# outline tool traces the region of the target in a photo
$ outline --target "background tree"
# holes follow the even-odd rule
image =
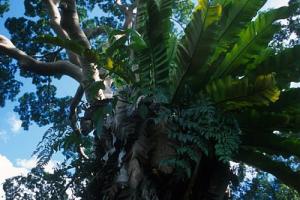
[[[300,35],[299,29],[300,25],[298,24],[300,23],[299,18],[299,11],[297,11],[292,15],[287,19],[287,20],[283,22],[283,26],[280,32],[276,34],[275,35],[271,45],[275,48],[283,48],[299,45],[299,33]],[[290,0],[289,3],[290,5],[294,3],[297,3],[297,0]]]
[[[288,48],[273,49],[268,46],[274,35],[283,28],[276,20],[287,19],[298,12],[298,2],[291,2],[290,6],[256,14],[267,1],[233,0],[216,0],[212,1],[200,0],[194,9],[192,2],[182,2],[169,0],[128,2],[124,1],[104,1],[46,0],[42,1],[25,1],[25,17],[7,19],[6,24],[12,39],[0,36],[1,67],[6,79],[2,79],[4,89],[0,90],[3,104],[6,99],[13,100],[20,90],[21,83],[14,79],[16,71],[20,68],[20,75],[31,79],[37,87],[36,92],[26,93],[19,99],[20,105],[14,109],[20,116],[23,128],[28,129],[32,121],[41,126],[52,124],[34,153],[39,156],[38,166],[26,177],[16,177],[6,181],[4,187],[8,199],[41,199],[46,191],[49,199],[67,199],[67,191],[75,197],[89,199],[223,199],[229,183],[235,179],[229,167],[229,160],[245,163],[272,174],[289,186],[300,192],[300,175],[281,159],[273,159],[279,155],[286,158],[299,156],[298,120],[299,112],[299,89],[290,89],[290,82],[299,82],[299,62],[295,59],[300,47],[292,45]],[[74,97],[57,98],[55,88],[50,77],[59,78],[65,74],[78,81],[79,87]],[[47,174],[42,169],[54,152],[61,150],[66,159],[53,174]],[[104,13],[102,17],[89,18],[89,12],[94,13],[97,4]],[[24,42],[24,37],[33,39]],[[179,30],[186,26],[185,31]],[[261,182],[264,177],[258,177]]]

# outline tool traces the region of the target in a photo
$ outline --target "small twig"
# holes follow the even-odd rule
[[[77,107],[79,104],[83,96],[84,92],[84,90],[82,86],[80,85],[77,89],[76,93],[73,99],[72,100],[70,107],[70,111],[69,118],[71,121],[71,123],[74,118],[74,116],[76,120],[77,111]]]

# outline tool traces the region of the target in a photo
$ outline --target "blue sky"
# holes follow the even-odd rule
[[[3,197],[2,184],[4,179],[21,174],[25,174],[36,164],[36,159],[31,157],[32,152],[34,151],[36,146],[41,139],[44,133],[47,129],[47,127],[39,127],[33,124],[28,131],[24,131],[21,127],[21,122],[17,114],[13,112],[13,108],[18,104],[15,102],[11,102],[7,101],[5,107],[0,109],[0,117],[2,118],[0,121],[0,200],[5,198]],[[9,17],[15,17],[22,16],[24,12],[24,8],[23,1],[17,0],[10,0],[10,11],[6,13],[2,19],[0,19],[0,34],[10,37],[4,26],[5,19]],[[55,80],[54,83],[59,86],[57,92],[58,96],[73,95],[75,92],[78,85],[75,81],[68,77],[64,77],[60,80]],[[35,87],[31,83],[30,79],[19,78],[22,83],[23,81],[22,93],[35,90]],[[54,166],[56,161],[52,161],[47,167],[49,172]],[[54,160],[60,160],[60,155],[54,156]]]
[[[0,120],[0,200],[4,198],[1,184],[5,178],[21,174],[25,174],[35,165],[35,158],[31,158],[31,155],[47,128],[45,127],[41,128],[34,125],[30,126],[29,131],[24,131],[20,126],[20,121],[17,114],[13,112],[13,108],[17,105],[15,102],[7,102],[5,107],[0,109],[0,116],[3,120]],[[10,37],[3,25],[6,18],[22,16],[24,12],[24,8],[23,1],[17,0],[10,0],[10,11],[6,13],[2,19],[0,19],[0,34]],[[72,95],[75,93],[77,87],[77,83],[68,77],[64,77],[60,80],[54,83],[59,87],[57,93],[59,96]],[[264,9],[283,6],[287,4],[288,0],[269,0],[265,6]],[[35,90],[31,83],[31,79],[19,79],[24,83],[23,92]],[[47,168],[50,172],[56,161],[52,161]],[[59,160],[59,156],[55,156],[53,160]]]
[[[20,126],[20,122],[17,114],[13,112],[13,108],[18,104],[15,102],[11,102],[7,101],[5,107],[0,109],[0,116],[4,119],[0,121],[0,154],[4,154],[11,160],[22,157],[22,158],[29,157],[34,149],[35,146],[41,138],[46,129],[47,128],[41,128],[34,125],[31,126],[29,131],[24,131]],[[4,15],[3,19],[0,20],[0,33],[6,36],[10,36],[9,35],[3,24],[4,24],[6,18],[11,17],[15,17],[22,16],[24,11],[24,7],[23,3],[19,0],[10,0],[10,11]],[[75,81],[68,77],[64,76],[61,80],[55,80],[54,83],[59,86],[57,92],[58,96],[73,95],[75,92],[78,84]],[[19,77],[19,79],[23,84],[22,91],[20,95],[25,92],[34,91],[35,87],[31,83],[31,79],[27,79]],[[17,148],[10,148],[15,147]]]

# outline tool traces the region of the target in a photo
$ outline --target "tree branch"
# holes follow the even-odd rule
[[[47,6],[49,12],[50,18],[50,23],[53,29],[58,36],[64,39],[69,39],[68,33],[61,27],[61,16],[59,11],[58,6],[60,2],[60,0],[44,0]]]
[[[65,61],[60,61],[49,63],[47,63],[36,60],[22,51],[16,48],[12,42],[7,38],[4,36],[0,35],[0,52],[11,57],[15,59],[19,62],[21,68],[27,71],[35,73],[41,75],[49,76],[52,75],[67,75],[73,78],[79,82],[80,84],[82,80],[82,74],[81,69],[77,66],[69,62]]]
[[[282,155],[287,155],[289,156],[294,155],[299,157],[300,159],[300,140],[295,138],[282,137],[274,134],[272,133],[266,133],[260,132],[258,133],[247,133],[243,134],[241,138],[242,140],[243,145],[258,147],[264,148],[274,152],[274,151],[277,152]]]
[[[90,49],[91,47],[90,43],[87,37],[84,32],[81,28],[75,0],[64,0],[60,3],[61,13],[61,27],[65,30],[66,30],[71,39],[78,42],[79,43],[87,49]],[[103,76],[102,72],[101,72],[95,64],[90,62],[89,60],[84,57],[81,57],[80,60],[82,64],[82,70],[84,78],[84,86],[87,86],[94,82],[99,81],[100,81],[100,76]],[[85,92],[89,93],[89,91],[87,91],[85,87]],[[87,97],[88,101],[90,101],[89,97],[88,99]]]
[[[101,26],[98,26],[98,27],[87,29],[84,30],[85,34],[89,40],[90,39],[91,39],[96,37],[100,35],[105,33],[105,29]]]
[[[49,13],[50,19],[50,23],[52,27],[52,28],[57,35],[57,36],[62,38],[63,39],[70,39],[70,38],[67,32],[62,28],[61,23],[61,14],[60,14],[58,6],[60,2],[60,0],[44,0],[45,4],[46,3]],[[67,49],[67,53],[70,61],[71,62],[76,65],[81,66],[79,56],[72,52],[68,50]]]
[[[300,173],[292,171],[292,169],[287,166],[283,163],[276,161],[275,161],[268,157],[263,155],[263,154],[250,149],[242,148],[240,148],[239,153],[235,156],[237,160],[241,161],[247,164],[258,168],[264,171],[272,174],[282,181],[284,183],[289,186],[293,187],[295,189],[299,192],[300,192]]]
[[[76,117],[77,113],[77,107],[79,104],[83,96],[84,92],[84,90],[82,86],[80,85],[78,88],[74,97],[72,100],[70,107],[70,115],[69,117],[72,122],[74,118],[75,116]],[[77,119],[75,117],[75,121],[76,123]]]
[[[76,1],[74,0],[64,0],[60,3],[61,13],[61,27],[65,30],[66,30],[71,39],[78,41],[82,45],[88,49],[92,48],[91,47],[90,43],[83,30],[81,29],[77,10]]]
[[[136,7],[136,3],[135,1],[132,5],[126,6],[128,5],[123,5],[121,2],[121,0],[115,0],[116,5],[120,8],[120,10],[124,12],[125,18],[124,24],[123,25],[123,29],[127,29],[132,27],[133,22],[134,18],[134,10]]]

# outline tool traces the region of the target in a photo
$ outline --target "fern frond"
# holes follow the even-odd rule
[[[53,128],[49,128],[44,134],[42,140],[38,143],[37,147],[33,153],[32,156],[37,156],[37,167],[42,167],[46,165],[50,160],[55,151],[58,151],[60,143],[63,143],[63,132],[58,131]]]
[[[153,89],[161,88],[165,88],[165,89],[169,87],[170,61],[170,52],[169,48],[170,40],[170,32],[171,24],[170,19],[172,11],[173,0],[159,0],[161,1],[149,0],[151,1],[143,2],[139,7],[140,11],[145,14],[142,16],[138,15],[137,24],[137,31],[143,31],[143,36],[147,44],[147,48],[141,51],[134,52],[138,61],[138,68],[137,73],[139,76],[140,83],[139,83],[142,88]]]
[[[180,92],[184,89],[184,86],[191,77],[197,79],[207,71],[207,69],[203,67],[205,63],[208,59],[213,48],[216,37],[215,27],[213,26],[220,19],[222,12],[222,7],[219,5],[213,6],[209,6],[208,1],[206,0],[200,0],[198,6],[193,14],[192,18],[185,31],[185,34],[182,39],[178,45],[178,49],[176,61],[177,65],[177,69],[174,77],[172,78],[174,87],[173,102],[179,99],[178,97]],[[196,84],[189,84],[197,87],[199,86]]]
[[[267,0],[255,0],[257,1],[249,0],[218,0],[213,3],[219,3],[224,6],[220,28],[219,26],[220,31],[217,37],[218,44],[212,56],[209,61],[211,63],[215,62],[221,55],[231,48],[233,44],[238,41],[241,30],[247,26],[248,22],[252,20],[256,16],[259,9],[265,4]]]
[[[278,53],[272,52],[274,51],[269,51],[267,55],[261,54],[263,55],[257,55],[259,59],[259,57],[263,57],[260,62],[255,63],[255,65],[248,65],[247,67],[247,71],[246,73],[252,76],[269,73],[276,73],[276,78],[278,85],[282,87],[283,88],[288,89],[290,85],[291,82],[299,82],[300,80],[300,60],[298,59],[294,59],[297,58],[300,54],[300,47],[298,44],[296,47],[290,48],[285,49],[282,51]]]
[[[247,64],[255,60],[255,57],[259,55],[261,50],[267,47],[274,34],[280,29],[280,24],[273,24],[277,20],[287,18],[289,15],[289,7],[283,7],[278,9],[272,10],[265,13],[260,14],[255,21],[251,22],[250,23],[247,28],[243,30],[240,34],[240,38],[239,42],[235,44],[232,50],[226,54],[225,58],[217,68],[216,71],[210,79],[213,80],[226,76],[234,74],[235,75],[242,72],[243,73]]]
[[[251,83],[246,77],[239,79],[235,79],[228,77],[224,79],[220,79],[211,83],[206,87],[206,91],[208,95],[212,98],[216,105],[221,106],[225,110],[231,110],[238,109],[246,107],[258,106],[269,105],[269,103],[277,101],[279,98],[280,92],[276,85],[273,73],[268,75],[262,75],[257,77],[255,83]]]

